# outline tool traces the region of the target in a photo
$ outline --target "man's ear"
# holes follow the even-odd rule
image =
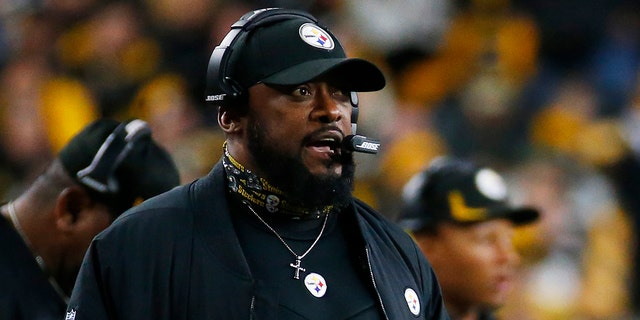
[[[231,107],[219,107],[217,117],[218,123],[221,129],[226,133],[237,133],[242,127],[241,117],[239,113]]]
[[[92,200],[90,196],[84,188],[77,186],[70,186],[72,187],[65,188],[58,196],[54,210],[55,219],[57,228],[64,231],[72,229],[80,217],[81,217],[82,211],[89,209],[92,204]]]

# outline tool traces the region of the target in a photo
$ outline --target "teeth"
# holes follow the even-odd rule
[[[333,138],[323,138],[325,139],[321,139],[320,142],[326,143],[332,147],[332,148],[336,146],[337,144],[337,140]]]
[[[322,135],[317,137],[310,142],[311,145],[318,147],[327,147],[329,148],[331,153],[338,153],[339,151],[341,138],[339,137],[340,136],[327,134],[328,135]]]

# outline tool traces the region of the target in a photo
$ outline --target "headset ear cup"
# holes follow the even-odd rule
[[[280,21],[297,18],[304,18],[316,24],[317,20],[311,15],[305,12],[280,8],[268,8],[252,11],[245,14],[231,26],[231,29],[223,39],[219,45],[215,47],[210,57],[207,69],[205,93],[205,102],[219,106],[227,106],[235,104],[246,96],[246,89],[230,74],[232,70],[232,56],[234,52],[238,52],[244,41],[255,28]]]

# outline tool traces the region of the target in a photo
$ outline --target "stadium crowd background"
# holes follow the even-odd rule
[[[350,56],[366,57],[380,66],[387,75],[388,87],[377,93],[362,93],[359,132],[383,141],[379,156],[358,155],[356,195],[394,219],[405,181],[436,156],[452,154],[485,162],[505,173],[516,203],[537,205],[542,211],[541,222],[517,231],[516,242],[523,255],[523,267],[511,302],[500,311],[501,319],[638,319],[639,299],[632,292],[640,220],[639,191],[640,125],[640,2],[633,0],[342,0],[267,1],[181,0],[4,0],[0,2],[0,187],[4,202],[20,192],[74,133],[96,117],[143,118],[153,127],[154,137],[173,154],[185,183],[207,173],[221,154],[222,137],[212,112],[203,103],[204,76],[210,52],[241,14],[258,7],[275,6],[304,9],[316,15],[339,36]]]

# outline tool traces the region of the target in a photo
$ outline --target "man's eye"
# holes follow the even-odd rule
[[[293,90],[292,94],[296,96],[305,96],[310,94],[310,90],[307,89],[309,88],[303,87],[298,87]]]
[[[340,90],[336,90],[333,94],[334,94],[334,96],[345,98],[349,98],[350,97],[350,93],[347,91]]]

